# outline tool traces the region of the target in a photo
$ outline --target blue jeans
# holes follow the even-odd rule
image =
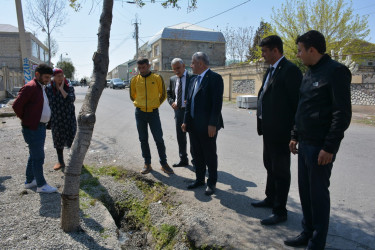
[[[145,164],[151,164],[151,156],[150,149],[148,141],[148,124],[150,127],[150,129],[156,144],[160,160],[160,164],[163,165],[167,164],[166,150],[165,145],[163,139],[163,133],[160,120],[159,113],[158,109],[156,109],[152,112],[144,112],[137,108],[136,107],[135,113],[136,123],[139,136],[139,140],[141,144],[142,156],[144,159]]]
[[[298,154],[298,179],[299,191],[303,215],[302,224],[304,233],[311,238],[309,242],[309,247],[313,249],[324,249],[329,226],[330,208],[330,194],[329,189],[331,172],[335,158],[335,154],[332,161],[333,162],[326,165],[318,165],[318,156],[322,147],[311,145],[302,141],[299,143]]]
[[[41,123],[38,126],[37,130],[32,130],[26,127],[22,127],[22,131],[25,141],[28,145],[29,149],[29,156],[26,169],[26,183],[31,183],[35,177],[38,187],[41,187],[46,184],[43,172],[43,167],[45,155],[44,152],[44,147],[46,135],[46,125]]]

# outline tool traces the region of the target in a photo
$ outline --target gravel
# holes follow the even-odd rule
[[[101,202],[96,201],[94,205],[89,205],[88,198],[81,197],[81,210],[80,218],[81,232],[66,233],[60,228],[61,196],[64,176],[62,172],[52,170],[56,160],[56,153],[53,147],[51,134],[48,130],[45,147],[45,155],[44,172],[47,183],[58,188],[58,193],[48,194],[38,194],[35,189],[24,189],[25,173],[25,166],[28,155],[28,149],[21,132],[20,121],[15,117],[1,118],[0,129],[1,152],[0,173],[0,249],[122,249],[118,238],[119,231],[111,214]],[[150,204],[149,208],[152,224],[157,228],[164,224],[175,226],[178,230],[175,240],[174,249],[189,249],[186,236],[198,246],[206,245],[225,246],[229,244],[220,232],[218,225],[212,222],[212,216],[201,210],[184,204],[176,205],[169,210],[163,205],[163,201],[158,201]],[[104,194],[107,198],[107,203],[113,205],[118,201],[122,201],[130,198],[143,199],[144,195],[133,180],[119,182],[108,176],[101,176],[97,187],[86,190],[81,188],[96,199]],[[123,249],[154,249],[155,243],[151,233],[144,230],[133,232],[127,232],[128,239],[124,245]],[[106,158],[104,151],[101,155],[97,153],[91,159],[89,154],[84,163],[97,162],[99,158]],[[68,150],[64,150],[65,158],[67,159]],[[88,178],[88,174],[80,176],[83,179]],[[87,204],[83,209],[82,204]]]

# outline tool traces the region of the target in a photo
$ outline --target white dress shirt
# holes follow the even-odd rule
[[[50,110],[48,98],[46,94],[45,89],[46,86],[38,82],[39,84],[42,88],[44,101],[43,104],[43,108],[41,117],[40,122],[43,123],[48,123],[50,119],[51,115],[51,110]]]

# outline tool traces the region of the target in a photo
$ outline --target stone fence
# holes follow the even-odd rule
[[[263,76],[268,66],[263,63],[259,63],[251,65],[249,64],[230,66],[213,68],[212,70],[218,73],[223,77],[224,83],[224,100],[230,100],[228,101],[236,100],[236,97],[240,95],[257,95],[258,92],[262,84]]]
[[[0,100],[2,100],[9,96],[7,94],[11,94],[15,88],[19,87],[18,88],[23,86],[23,73],[21,72],[10,71],[7,67],[2,67],[0,70]]]
[[[224,100],[235,101],[237,96],[242,95],[252,95],[257,96],[259,90],[262,84],[263,76],[267,69],[268,65],[261,63],[255,64],[247,64],[232,66],[220,67],[212,68],[212,70],[218,73],[223,77],[224,83]],[[362,71],[352,77],[351,91],[352,105],[375,105],[375,72],[362,72]],[[158,71],[157,73],[162,76],[167,87],[169,84],[169,78],[174,75],[173,71]]]
[[[364,73],[360,75],[354,75],[352,80],[351,89],[351,96],[352,104],[355,105],[375,105],[375,73]]]

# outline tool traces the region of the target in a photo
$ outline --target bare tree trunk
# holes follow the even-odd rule
[[[110,32],[112,20],[113,0],[104,0],[102,13],[100,19],[100,24],[98,36],[98,48],[93,57],[95,82],[88,91],[78,117],[78,131],[72,146],[71,154],[69,158],[68,163],[65,169],[65,181],[62,196],[62,202],[61,225],[62,229],[66,232],[76,231],[80,228],[79,221],[79,198],[80,176],[84,159],[90,144],[96,119],[95,114],[98,103],[99,100],[106,83],[106,77],[108,70],[109,58],[108,53]]]
[[[49,32],[49,30],[47,34],[48,44],[48,65],[51,66],[51,37]]]

